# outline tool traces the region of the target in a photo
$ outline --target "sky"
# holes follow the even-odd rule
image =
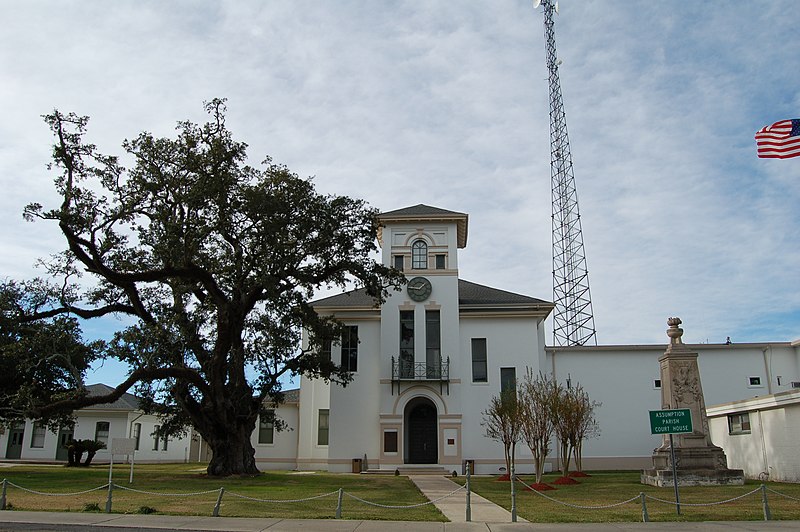
[[[203,101],[227,97],[227,123],[237,139],[248,143],[253,165],[268,155],[302,176],[312,176],[319,192],[359,197],[383,212],[422,203],[469,214],[469,241],[460,254],[460,278],[552,301],[548,90],[542,12],[529,1],[494,0],[352,1],[273,0],[201,1],[0,0],[4,23],[0,38],[0,276],[17,280],[45,274],[34,263],[65,247],[55,224],[24,222],[21,211],[27,203],[59,204],[47,166],[52,139],[40,116],[55,109],[91,116],[87,138],[105,153],[122,154],[121,143],[144,130],[170,137],[178,120],[204,121]],[[763,126],[800,115],[800,55],[795,44],[800,2],[682,2],[562,0],[555,25],[561,84],[574,165],[597,336],[599,344],[666,344],[666,318],[682,317],[685,342],[699,343],[789,341],[800,339],[800,159],[758,160],[753,135]],[[88,375],[89,382],[122,380],[122,369],[110,363]],[[123,323],[112,319],[83,325],[87,335],[102,337]]]

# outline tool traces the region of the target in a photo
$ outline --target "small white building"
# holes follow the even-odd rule
[[[110,447],[114,438],[134,438],[136,442],[135,461],[139,463],[182,462],[201,458],[201,441],[188,435],[178,438],[161,438],[153,435],[160,422],[157,416],[145,414],[139,409],[139,399],[131,394],[126,393],[113,403],[90,406],[75,412],[76,423],[72,428],[64,427],[53,433],[43,425],[29,420],[12,427],[3,429],[0,435],[0,449],[4,458],[37,462],[67,461],[67,450],[63,445],[71,439],[93,439],[106,443],[107,448],[97,452],[93,463],[110,462]],[[87,387],[90,395],[106,394],[113,389],[105,384],[95,384]]]
[[[714,442],[726,451],[729,467],[744,470],[746,478],[787,482],[800,482],[800,388],[795,390],[761,396],[707,407],[710,434]]]

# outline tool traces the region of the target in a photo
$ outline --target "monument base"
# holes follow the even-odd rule
[[[678,486],[709,486],[732,485],[744,485],[744,477],[743,470],[731,469],[685,469],[677,471]],[[659,487],[674,487],[673,473],[671,469],[648,469],[641,472],[641,483],[648,485]]]

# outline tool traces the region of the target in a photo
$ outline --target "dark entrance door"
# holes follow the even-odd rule
[[[24,428],[11,428],[9,435],[6,458],[11,459],[20,459],[24,436]]]
[[[434,405],[428,400],[423,400],[411,406],[407,414],[408,442],[408,463],[417,464],[434,464],[438,462],[437,427],[437,411]]]

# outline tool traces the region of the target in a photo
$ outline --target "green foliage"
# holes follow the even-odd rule
[[[48,314],[48,310],[54,305],[73,301],[74,293],[41,280],[22,282],[7,280],[0,282],[0,374],[4,375],[0,382],[0,424],[9,425],[27,418],[42,419],[53,429],[73,424],[69,412],[54,412],[46,416],[37,415],[39,409],[55,401],[84,396],[83,379],[89,366],[100,354],[102,342],[84,342],[77,318],[68,314]],[[34,321],[27,318],[38,314],[42,317]]]
[[[145,410],[163,415],[162,433],[175,434],[192,424],[213,448],[209,474],[256,474],[250,437],[266,401],[281,402],[280,379],[284,374],[303,374],[346,384],[352,376],[319,352],[322,338],[336,338],[343,328],[336,320],[316,315],[309,301],[318,288],[361,286],[379,302],[404,281],[401,273],[376,263],[377,212],[360,200],[317,193],[311,180],[302,178],[266,157],[259,169],[248,164],[245,144],[235,140],[226,126],[224,100],[215,99],[205,105],[211,119],[203,125],[180,121],[175,138],[160,138],[146,132],[122,144],[133,166],[124,168],[115,156],[99,154],[94,145],[84,142],[88,118],[56,111],[44,118],[56,138],[51,167],[57,174],[54,184],[63,201],[50,210],[35,202],[24,209],[26,219],[56,222],[66,240],[68,250],[47,263],[48,271],[65,288],[63,297],[55,297],[21,318],[30,323],[48,316],[125,316],[128,325],[100,353],[129,364],[130,377],[106,397],[81,397],[82,380],[64,383],[68,397],[30,408],[38,417],[113,400],[132,388],[143,398]],[[78,285],[78,273],[88,274],[90,281]],[[300,348],[303,329],[308,341]]]
[[[157,513],[157,511],[155,508],[148,506],[144,505],[139,507],[136,513],[141,514],[150,514]]]
[[[102,510],[98,503],[86,503],[83,507],[83,512],[101,512]]]

